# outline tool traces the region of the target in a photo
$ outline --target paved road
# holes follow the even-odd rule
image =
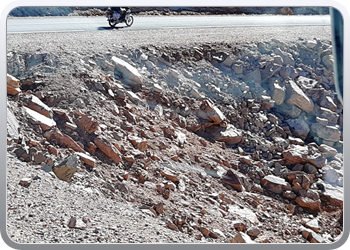
[[[150,16],[146,17],[136,16],[134,24],[130,27],[126,28],[125,24],[119,24],[113,29],[128,30],[145,30],[164,29],[187,28],[205,28],[222,27],[226,28],[233,27],[241,27],[248,26],[253,27],[257,26],[268,27],[276,26],[280,27],[287,26],[329,26],[331,21],[329,15],[315,16],[275,16],[271,15],[261,16],[239,16],[230,15],[226,16]],[[49,32],[84,31],[96,31],[111,30],[105,17],[39,17],[35,18],[9,18],[7,21],[7,33],[26,33]]]

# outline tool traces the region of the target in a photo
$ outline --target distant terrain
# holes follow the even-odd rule
[[[160,15],[181,14],[185,15],[196,14],[277,14],[300,15],[308,15],[329,14],[329,9],[326,7],[132,7],[133,13],[138,14]],[[103,15],[107,7],[19,7],[14,9],[10,12],[9,16],[19,17],[38,16],[57,16],[80,15]]]

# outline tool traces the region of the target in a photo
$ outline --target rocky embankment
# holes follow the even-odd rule
[[[9,47],[8,53],[7,104],[8,235],[14,242],[156,242],[295,243],[312,242],[329,243],[337,241],[342,234],[343,204],[343,136],[343,109],[335,91],[331,44],[325,40],[300,40],[292,45],[276,40],[242,45],[225,43],[186,44],[176,47],[153,45],[127,48],[101,53],[62,50],[61,56],[40,49],[32,53]]]

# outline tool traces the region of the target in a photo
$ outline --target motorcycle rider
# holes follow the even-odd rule
[[[113,10],[113,15],[114,19],[118,20],[122,17],[123,18],[125,18],[127,8],[128,9],[130,8],[124,7],[111,7],[112,12]]]

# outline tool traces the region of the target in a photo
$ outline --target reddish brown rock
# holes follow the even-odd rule
[[[252,227],[247,230],[247,234],[252,237],[257,237],[260,233],[261,235],[261,230],[259,228],[255,227]]]
[[[13,95],[17,95],[22,92],[20,88],[15,88],[11,86],[7,86],[7,94]]]
[[[261,182],[261,186],[270,191],[276,193],[280,194],[281,193],[288,187],[288,183],[283,179],[279,177],[271,175],[268,175],[263,178]]]
[[[300,163],[302,164],[305,163],[310,163],[317,167],[317,168],[321,168],[325,166],[326,160],[320,151],[311,146],[310,147],[306,146],[295,145],[291,145],[288,149],[284,151],[282,155],[283,155],[284,163],[286,165],[292,165]]]
[[[95,165],[96,160],[92,157],[84,153],[80,152],[76,152],[76,155],[78,155],[80,159],[81,160],[88,165],[92,167],[96,166]]]
[[[250,236],[242,232],[239,232],[239,233],[235,235],[233,239],[228,240],[228,243],[256,243],[249,237]]]
[[[237,171],[231,169],[227,171],[227,172],[222,178],[222,182],[232,187],[236,190],[241,192],[244,191],[250,191],[252,187],[252,184],[248,181],[246,176],[244,174],[240,173]]]
[[[142,152],[146,151],[148,146],[148,144],[147,140],[141,138],[136,136],[128,136],[128,140],[131,142],[134,147],[138,149]]]
[[[162,214],[164,211],[164,207],[163,203],[159,203],[154,206],[156,211],[158,214]]]
[[[111,141],[102,136],[99,136],[94,139],[94,142],[96,145],[101,151],[115,162],[118,163],[122,161],[122,159],[119,151],[111,142]]]
[[[200,227],[199,229],[201,233],[202,233],[204,237],[207,237],[205,238],[209,237],[210,233],[210,230],[206,229],[208,228]]]
[[[198,112],[199,117],[200,117],[203,119],[209,120],[215,124],[219,124],[225,120],[225,117],[223,113],[216,107],[212,101],[208,100],[204,100]]]
[[[309,209],[313,211],[319,211],[320,209],[321,201],[319,199],[317,200],[312,199],[308,197],[302,197],[300,196],[295,199],[295,200],[299,206]]]
[[[15,88],[19,88],[20,86],[20,80],[13,76],[9,74],[7,74],[7,85],[8,85]]]
[[[23,98],[23,101],[27,107],[49,118],[53,118],[53,111],[37,97],[33,95],[28,95]]]
[[[178,231],[179,230],[177,226],[171,222],[169,220],[167,224],[168,228],[170,228],[171,230]]]
[[[72,138],[67,135],[63,135],[58,129],[53,129],[55,130],[45,132],[44,135],[44,137],[51,141],[54,141],[59,145],[63,147],[70,148],[77,152],[80,152],[85,153],[85,152]]]
[[[84,115],[77,119],[76,118],[75,122],[79,128],[85,131],[89,134],[93,133],[98,130],[99,125],[97,121],[92,117],[90,116]]]
[[[20,84],[20,80],[8,74],[7,75],[7,94],[14,95],[19,95],[17,94],[21,93]]]
[[[237,221],[233,223],[234,228],[238,231],[243,232],[247,230],[247,227],[245,223],[244,225],[244,223],[240,221]]]
[[[161,173],[161,175],[165,177],[169,180],[170,180],[174,182],[178,182],[179,180],[179,179],[174,172],[169,169],[165,168],[164,169]]]
[[[19,183],[21,185],[25,187],[29,187],[31,184],[32,179],[30,178],[22,178]]]
[[[324,239],[318,234],[312,230],[307,228],[302,227],[301,230],[302,236],[306,239],[312,243],[326,243],[325,239]]]

